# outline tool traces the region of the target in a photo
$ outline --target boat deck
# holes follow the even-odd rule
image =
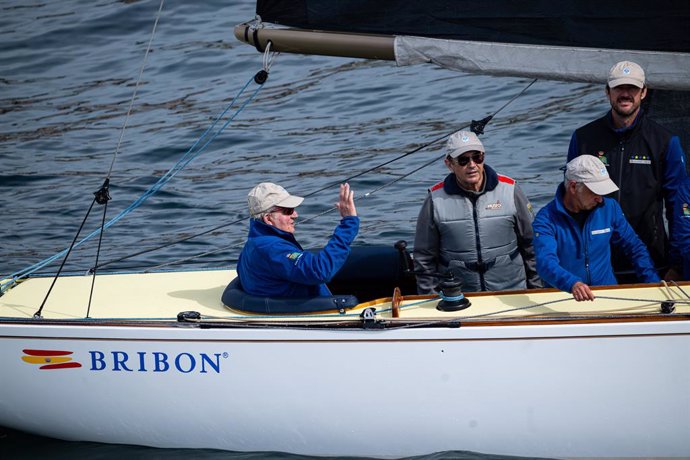
[[[221,320],[251,319],[272,320],[341,320],[360,316],[365,307],[375,307],[378,318],[392,318],[391,297],[363,303],[343,315],[335,311],[317,314],[263,316],[234,310],[222,304],[221,296],[226,286],[236,275],[235,270],[206,270],[200,271],[98,275],[88,316],[87,309],[92,276],[64,276],[58,280],[42,312],[43,319],[70,320],[80,319],[153,320],[175,321],[179,312],[198,311],[204,319]],[[436,309],[439,297],[423,296],[405,296],[400,303],[400,318],[405,320],[484,319],[572,317],[618,315],[653,315],[661,312],[661,302],[673,301],[676,314],[690,314],[690,282],[683,282],[676,286],[652,285],[631,285],[594,288],[597,299],[592,302],[575,302],[569,294],[551,289],[494,293],[469,293],[465,295],[471,302],[471,307],[457,312],[443,312]],[[0,297],[0,317],[23,319],[32,318],[39,308],[52,282],[53,277],[37,277],[23,281]]]

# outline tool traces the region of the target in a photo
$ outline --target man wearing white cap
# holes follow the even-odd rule
[[[565,179],[558,189],[555,198],[538,212],[533,224],[537,271],[546,284],[573,294],[578,301],[595,299],[589,286],[618,284],[611,263],[611,244],[621,249],[632,263],[640,282],[658,282],[659,278],[646,248],[626,220],[618,203],[614,199],[602,197],[619,190],[610,178],[605,165],[593,155],[582,155],[570,161],[566,166]]]
[[[644,70],[635,62],[623,61],[614,65],[609,72],[606,89],[611,109],[606,115],[576,130],[571,139],[568,155],[568,161],[580,155],[588,154],[599,158],[605,165],[613,181],[620,188],[612,196],[620,205],[631,225],[647,247],[658,271],[666,274],[667,279],[675,279],[679,270],[679,254],[671,248],[676,248],[675,240],[670,247],[669,241],[677,238],[671,216],[678,188],[686,175],[685,157],[679,138],[646,116],[640,104],[647,95],[647,90]],[[613,265],[619,282],[632,282],[632,267],[620,251],[613,250]],[[669,236],[667,236],[663,218],[664,201],[669,225]]]
[[[536,271],[531,226],[533,216],[530,203],[514,180],[506,176],[497,174],[492,168],[484,163],[485,148],[474,132],[460,131],[450,136],[446,146],[447,152],[445,163],[450,172],[448,176],[430,189],[418,216],[413,253],[418,293],[423,294],[436,293],[440,275],[450,272],[461,280],[464,291],[491,291],[542,287]]]
[[[281,186],[271,183],[260,183],[249,192],[248,201],[251,219],[248,238],[239,258],[237,270],[242,289],[249,294],[266,297],[306,298],[332,295],[325,284],[341,269],[350,252],[350,246],[358,233],[359,225],[353,194],[348,184],[342,184],[340,188],[339,201],[336,205],[342,218],[324,249],[317,253],[305,252],[294,237],[295,219],[299,216],[295,209],[304,201],[302,197],[291,195]]]

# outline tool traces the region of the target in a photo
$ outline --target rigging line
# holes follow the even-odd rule
[[[200,148],[200,152],[218,136],[227,126],[244,108],[248,103],[252,101],[265,82],[269,71],[272,65],[274,60],[280,53],[270,52],[272,42],[268,41],[263,57],[263,68],[264,76],[260,77],[260,73],[254,76],[253,80],[260,85],[251,96],[225,124],[225,125]],[[170,242],[163,245],[138,252],[112,261],[107,262],[101,266],[106,265],[160,249],[215,231],[228,225],[232,225],[246,220],[243,218],[214,228],[201,233]],[[196,146],[216,124],[244,91],[252,80],[249,80],[238,94],[233,100],[194,144],[187,153],[191,152]],[[185,162],[181,169],[185,167],[195,156],[193,156]],[[89,270],[93,271],[98,268],[98,264]],[[176,172],[170,176],[174,176]]]
[[[157,27],[164,3],[164,0],[161,0],[157,14],[154,23],[151,35],[140,70],[124,122],[114,154],[107,175],[108,178],[110,178],[124,135],[132,109],[140,83],[145,68]]]
[[[218,116],[214,122],[173,167],[139,198],[104,225],[108,228],[137,208],[147,199],[159,190],[181,170],[202,152],[228,125],[256,96],[264,84],[260,84],[250,97],[212,137],[209,141],[192,154],[191,153],[198,144],[211,130],[235,102],[254,79],[253,75],[223,112]],[[18,272],[13,273],[6,278],[12,280],[0,286],[0,293],[4,292],[12,286],[16,285],[17,280],[25,277],[31,273],[55,261],[66,253],[67,249],[58,253]],[[97,229],[75,244],[75,247],[79,246],[99,233],[100,229]]]
[[[157,269],[169,266],[176,265],[196,259],[224,251],[230,249],[242,246],[245,244],[244,239],[241,243],[237,243],[212,250],[205,252],[193,255],[185,258],[179,259],[150,267],[143,272],[147,273]]]
[[[65,257],[64,257],[60,266],[45,296],[45,297],[38,310],[33,316],[35,318],[41,318],[41,314],[44,307],[59,276],[71,252],[74,247],[79,235],[82,230],[93,207],[96,202],[96,197],[94,196],[90,206],[70,246],[66,251]]]
[[[399,156],[385,162],[339,181],[330,183],[323,187],[303,196],[308,197],[326,190],[338,184],[348,182],[351,180],[381,168],[401,159],[418,152],[448,137],[456,131],[465,129],[475,124],[474,120],[472,124],[467,124],[449,133],[443,135],[433,140]],[[515,95],[506,103],[483,120],[491,120],[500,112],[522,95],[533,85],[539,80],[534,78],[529,84],[522,89],[519,93]],[[433,161],[424,166],[428,166],[433,163]]]
[[[652,304],[659,303],[662,301],[656,299],[632,298],[619,297],[603,296],[595,296],[595,299],[615,300],[622,301],[644,302]],[[683,300],[677,299],[668,299],[668,301],[677,303],[682,304],[690,304],[690,301]]]
[[[427,167],[437,162],[441,159],[445,157],[445,152],[443,155],[434,158],[428,162],[397,178],[372,190],[356,198],[355,197],[355,201],[372,196],[375,193],[394,184]],[[305,223],[322,216],[330,213],[336,210],[336,207],[332,207],[320,213],[305,219],[302,219],[300,223]]]
[[[314,191],[304,195],[304,197],[309,197],[326,190],[336,185],[347,182],[381,168],[401,159],[418,152],[450,136],[453,133],[447,133],[435,139],[412,150],[387,161],[348,177],[339,181],[332,182]],[[459,129],[463,129],[470,125],[465,125]]]
[[[228,226],[244,222],[246,221],[246,216],[229,223],[222,224],[218,226],[200,233],[188,236],[175,240],[166,243],[152,248],[145,249],[135,253],[124,256],[120,258],[108,261],[96,266],[92,267],[90,271],[115,263],[119,262],[141,255],[175,245],[192,239],[201,236],[212,233]]]
[[[539,80],[535,78],[524,88],[523,88],[521,92],[517,94],[507,102],[492,115],[492,117],[496,115],[513,102],[519,97],[520,97],[533,85]]]
[[[456,131],[465,129],[475,124],[474,120],[472,124],[468,124],[456,129],[414,149],[385,162],[336,182],[332,182],[314,191],[304,195],[304,197],[309,197],[326,190],[338,184],[348,182],[353,179],[357,178],[370,172],[374,171],[422,150],[448,137]],[[486,118],[484,120],[490,120],[521,96],[533,85],[538,81],[538,79],[534,79],[518,93],[502,106]],[[434,162],[430,162],[423,167],[427,167]],[[415,172],[420,169],[413,171]]]
[[[105,229],[104,228],[107,211],[108,200],[105,200],[104,207],[101,224],[101,230],[99,234],[98,246],[96,251],[95,266],[97,266],[100,254],[102,243],[103,234]],[[87,318],[89,317],[96,277],[96,270],[94,270],[93,273],[88,303],[86,317]]]
[[[674,280],[671,280],[671,283],[684,295],[689,299],[690,299],[690,295],[684,291],[680,285]]]
[[[339,181],[331,182],[322,187],[304,195],[305,198],[315,195],[341,183],[345,183],[388,165],[420,151],[448,137],[454,132],[468,128],[471,124],[467,124],[451,132],[438,137],[410,151],[365,170],[359,172]],[[202,236],[229,226],[244,222],[246,218],[241,218],[228,223],[222,224],[211,229],[149,249],[125,256],[116,260],[106,262],[101,266],[122,261],[140,255],[158,250]],[[485,119],[491,119],[522,95],[539,80],[534,78],[528,85]],[[435,159],[385,185],[371,191],[363,196],[367,197],[432,164],[439,160]],[[200,257],[219,251],[211,251],[168,263],[151,267],[152,270],[163,266],[185,262]],[[264,71],[272,66],[273,58],[267,59],[272,42],[268,42],[263,58]],[[324,212],[303,220],[300,222],[308,222],[331,212],[337,208],[330,208]],[[224,246],[221,250],[236,248],[238,244]]]
[[[450,318],[442,320],[436,320],[417,324],[400,326],[400,328],[415,328],[427,326],[437,323],[443,323],[452,320],[463,320],[480,318],[517,311],[530,309],[545,306],[551,304],[559,303],[573,300],[571,296],[566,298],[558,299],[521,307],[519,307],[481,314],[462,317]],[[405,305],[399,307],[402,309],[406,307]]]

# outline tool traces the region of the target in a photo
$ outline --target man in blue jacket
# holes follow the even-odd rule
[[[609,72],[606,88],[606,93],[612,109],[603,116],[576,130],[571,139],[567,160],[586,154],[598,157],[605,165],[613,181],[619,189],[612,196],[620,205],[630,224],[645,244],[659,272],[669,280],[677,278],[679,254],[672,250],[677,244],[671,213],[674,207],[677,190],[686,174],[685,156],[678,137],[646,116],[640,105],[647,95],[647,90],[644,69],[634,62],[623,61],[614,65]],[[634,278],[630,264],[623,253],[613,250],[613,265],[619,282],[632,282]],[[669,235],[667,236],[663,218],[664,203],[669,224]]]
[[[269,297],[306,298],[332,295],[326,285],[344,264],[350,252],[350,246],[358,233],[359,223],[354,202],[353,194],[348,184],[340,185],[339,201],[336,205],[340,212],[342,219],[324,249],[317,253],[305,252],[294,237],[295,219],[299,216],[295,209],[304,201],[302,197],[291,195],[281,186],[271,183],[261,183],[252,189],[248,196],[248,201],[251,218],[248,239],[240,255],[237,270],[242,289],[252,295]]]
[[[619,190],[610,178],[604,164],[594,156],[584,155],[571,160],[566,167],[565,180],[558,188],[555,198],[539,211],[533,223],[537,273],[547,284],[572,294],[577,301],[595,299],[589,286],[617,284],[611,261],[611,245],[620,249],[631,261],[639,280],[643,282],[658,282],[659,278],[646,248],[626,220],[618,203],[614,199],[602,197]]]

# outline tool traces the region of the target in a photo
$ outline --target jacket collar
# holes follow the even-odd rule
[[[484,169],[485,180],[484,189],[482,192],[473,192],[462,189],[457,183],[456,178],[454,173],[450,173],[444,180],[444,191],[450,195],[461,195],[469,197],[475,197],[488,191],[492,191],[498,186],[498,174],[490,166],[485,164]]]
[[[561,182],[558,187],[555,197],[555,204],[557,211],[566,215],[570,216],[569,212],[565,206],[563,201],[565,193],[565,185]],[[597,208],[602,207],[604,203],[602,199],[602,203],[600,203],[594,208],[590,212]]]
[[[249,238],[255,237],[268,236],[276,236],[294,243],[299,246],[293,234],[279,229],[273,226],[267,224],[257,219],[252,218],[250,221]]]
[[[607,124],[610,129],[618,135],[623,136],[636,130],[642,125],[644,116],[644,111],[641,107],[635,119],[631,125],[627,127],[620,128],[616,128],[613,123],[612,109],[608,111],[606,118]]]

